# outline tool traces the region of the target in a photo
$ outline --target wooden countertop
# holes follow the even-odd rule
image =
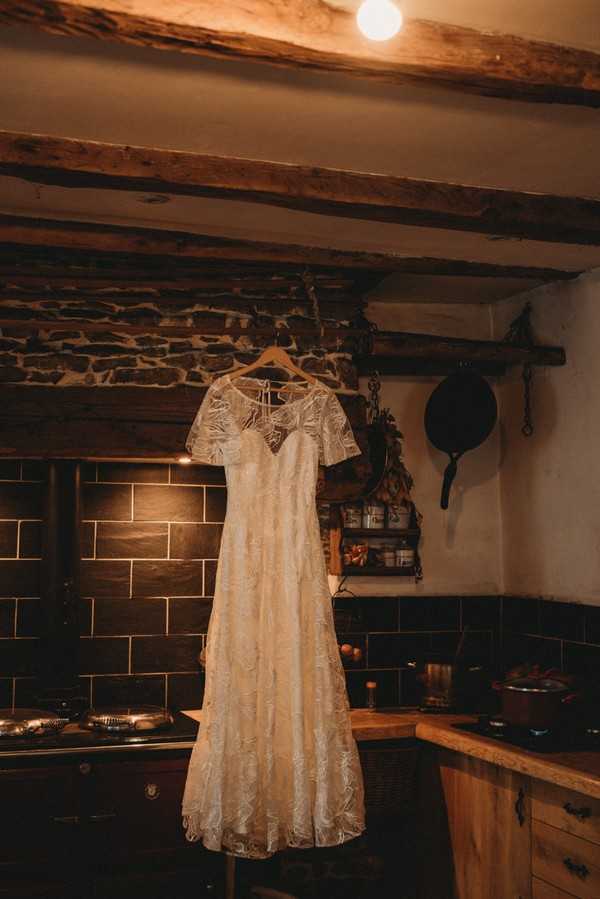
[[[499,741],[456,729],[453,724],[475,720],[470,715],[430,715],[411,710],[396,712],[377,711],[373,712],[363,709],[351,710],[352,729],[356,740],[363,741],[388,739],[413,738],[451,749],[482,760],[600,799],[600,752],[587,751],[556,753],[536,753],[505,744]],[[200,711],[183,712],[200,722]]]

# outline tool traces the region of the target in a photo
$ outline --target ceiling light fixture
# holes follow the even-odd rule
[[[399,8],[389,0],[364,0],[357,12],[357,23],[360,30],[368,39],[375,41],[385,41],[390,39],[398,33],[403,23],[403,17]]]

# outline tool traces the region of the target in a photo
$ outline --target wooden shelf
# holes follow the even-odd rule
[[[415,577],[415,567],[377,566],[345,566],[343,569],[343,576],[398,576]]]
[[[356,528],[344,528],[342,532],[344,537],[358,536],[356,537],[383,537],[388,538],[395,537],[400,538],[410,536],[420,536],[420,529],[398,529]]]

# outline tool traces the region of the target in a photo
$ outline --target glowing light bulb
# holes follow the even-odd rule
[[[185,455],[181,455],[178,460],[179,464],[186,465],[191,464],[192,460],[191,457]]]
[[[357,23],[360,30],[368,39],[376,41],[385,41],[390,39],[401,29],[403,22],[403,17],[399,8],[389,0],[364,0],[357,13]]]

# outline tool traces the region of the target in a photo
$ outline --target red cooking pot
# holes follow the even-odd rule
[[[510,725],[540,731],[555,728],[562,723],[566,704],[576,697],[566,684],[555,678],[523,677],[497,685],[501,693],[503,719]]]

